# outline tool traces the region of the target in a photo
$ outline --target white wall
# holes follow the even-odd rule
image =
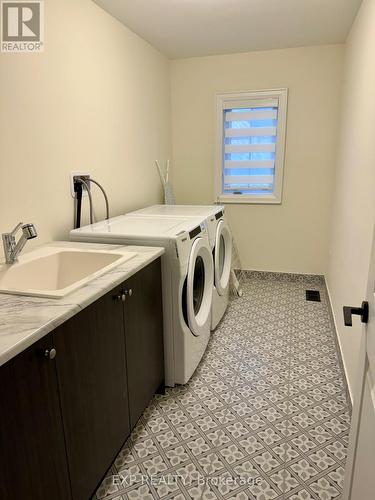
[[[47,0],[45,4],[45,52],[41,54],[0,54],[1,89],[0,101],[0,233],[10,229],[20,220],[35,222],[39,233],[38,243],[54,239],[66,239],[73,223],[73,200],[70,194],[68,178],[70,170],[89,169],[94,177],[105,186],[110,199],[112,215],[162,200],[160,182],[153,163],[156,157],[163,161],[170,155],[170,104],[169,63],[166,58],[104,11],[90,0]],[[100,196],[96,194],[97,213],[102,219],[104,203]]]
[[[326,268],[333,173],[336,155],[343,45],[290,49],[176,60],[171,65],[172,113],[172,142],[173,146],[174,184],[178,203],[212,203],[214,195],[213,174],[214,168],[215,116],[215,93],[226,91],[237,91],[289,87],[289,97],[283,201],[281,205],[227,205],[232,228],[240,250],[243,266],[250,269],[305,273],[324,273]]]
[[[365,296],[375,213],[375,36],[375,0],[364,0],[346,44],[344,82],[339,152],[335,188],[335,197],[332,221],[329,266],[327,279],[332,301],[347,377],[352,392],[356,373],[361,327],[359,321],[353,320],[353,328],[343,327],[342,305],[360,305]]]

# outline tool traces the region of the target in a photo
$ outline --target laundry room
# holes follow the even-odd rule
[[[11,0],[1,2],[0,101],[0,224],[3,247],[0,266],[0,500],[232,499],[239,500],[373,500],[375,488],[375,157],[375,0],[268,0]]]

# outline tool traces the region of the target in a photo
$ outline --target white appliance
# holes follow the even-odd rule
[[[108,243],[127,245],[156,246],[165,248],[165,253],[162,258],[163,301],[164,323],[165,384],[172,387],[176,384],[184,384],[189,380],[199,363],[207,346],[210,334],[213,279],[213,266],[209,241],[205,224],[198,218],[165,218],[156,220],[155,217],[130,217],[125,215],[117,217],[71,231],[70,238],[74,241]]]
[[[197,217],[206,222],[214,263],[214,280],[211,323],[211,330],[214,330],[224,315],[228,305],[232,254],[232,237],[225,218],[225,207],[218,205],[205,206],[195,205],[154,205],[126,214],[130,216],[153,216],[161,218],[168,217]]]

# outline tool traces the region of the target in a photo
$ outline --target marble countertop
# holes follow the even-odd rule
[[[132,246],[125,246],[89,243],[61,242],[54,242],[44,246],[108,250],[114,250],[125,253],[130,251],[138,253],[135,257],[115,267],[104,274],[90,281],[80,288],[66,296],[59,299],[34,297],[8,294],[0,294],[0,366],[21,352],[112,289],[165,253],[163,248]]]

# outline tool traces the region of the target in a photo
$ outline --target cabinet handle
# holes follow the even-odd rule
[[[55,348],[51,348],[53,349],[46,349],[44,352],[44,357],[51,360],[55,358],[57,353]]]
[[[128,289],[130,290],[125,290],[120,294],[114,297],[115,300],[125,302],[127,296],[132,296],[133,292],[132,289]]]
[[[125,302],[126,298],[126,294],[124,293],[122,293],[114,297],[115,300]]]

